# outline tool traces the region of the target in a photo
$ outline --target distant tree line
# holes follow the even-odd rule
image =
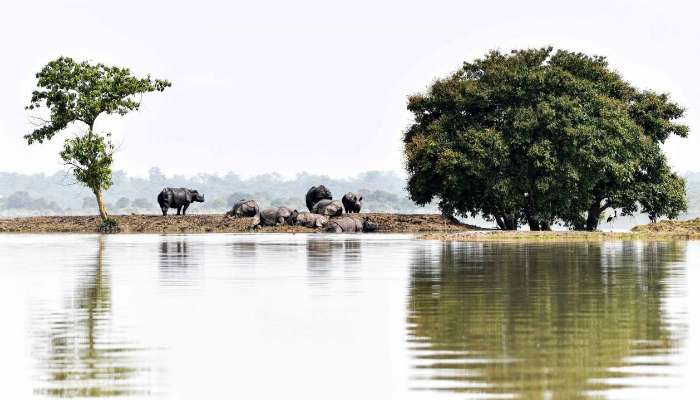
[[[331,189],[335,197],[339,198],[347,191],[359,191],[365,195],[363,210],[370,212],[411,212],[415,213],[436,212],[436,208],[430,204],[425,207],[415,205],[409,198],[405,188],[406,180],[395,172],[369,171],[350,178],[337,179],[326,176],[302,173],[291,179],[284,179],[281,175],[273,173],[250,177],[245,179],[234,173],[229,173],[222,176],[202,173],[189,177],[181,175],[167,176],[155,166],[149,172],[147,177],[131,177],[122,170],[113,173],[113,185],[104,193],[105,207],[116,214],[135,213],[159,213],[156,196],[164,186],[195,188],[206,195],[208,201],[193,208],[192,212],[223,212],[231,207],[235,201],[245,198],[255,199],[261,207],[286,206],[301,209],[305,208],[304,195],[309,187],[323,183]],[[51,175],[39,174],[29,175],[0,172],[0,212],[7,214],[90,214],[98,210],[96,198],[90,190],[74,183],[72,176],[62,171]]]

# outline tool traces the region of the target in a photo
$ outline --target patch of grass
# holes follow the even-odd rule
[[[98,228],[98,232],[108,234],[117,233],[121,230],[119,225],[119,221],[114,218],[108,217],[101,222]]]
[[[472,231],[452,233],[444,232],[436,232],[421,236],[420,239],[431,240],[458,241],[534,241],[547,242],[570,241],[592,241],[619,240],[681,240],[700,239],[700,233],[693,233],[686,230],[664,231],[648,231],[638,230],[629,232],[594,232],[560,231],[533,232],[527,231]]]

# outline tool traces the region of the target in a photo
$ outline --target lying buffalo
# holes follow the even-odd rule
[[[253,226],[274,226],[281,225],[285,224],[294,211],[286,207],[274,207],[272,208],[268,208],[261,211],[256,216],[253,223]]]
[[[314,186],[310,188],[307,192],[305,200],[308,210],[313,212],[313,208],[315,204],[324,199],[332,200],[332,193],[323,185],[318,186]]]
[[[321,228],[327,224],[330,219],[326,216],[312,213],[308,212],[299,212],[294,210],[291,215],[287,221],[289,225],[298,225],[310,228]]]
[[[336,200],[322,199],[315,204],[312,208],[312,212],[315,214],[319,214],[324,215],[329,217],[338,216],[342,215],[343,211],[342,203],[340,201]]]
[[[237,217],[235,218],[246,217],[253,217],[259,213],[259,207],[255,200],[241,200],[236,202],[231,210],[226,213],[226,216]]]
[[[326,228],[327,232],[341,233],[360,232],[372,232],[376,231],[378,227],[376,223],[370,221],[366,218],[363,220],[356,218],[345,216],[343,217],[331,219]]]
[[[165,188],[156,196],[164,217],[167,213],[169,208],[177,209],[177,215],[185,215],[189,205],[193,202],[205,202],[204,196],[200,194],[197,190],[192,190],[184,188]]]
[[[362,202],[363,198],[362,195],[352,192],[347,192],[342,198],[342,203],[345,209],[345,213],[359,213],[362,206]]]

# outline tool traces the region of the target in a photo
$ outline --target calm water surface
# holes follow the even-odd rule
[[[694,399],[700,391],[700,320],[698,302],[700,242],[512,243],[449,243],[418,241],[404,235],[256,235],[2,235],[0,244],[0,399],[93,397],[202,399],[215,398],[270,399],[438,399],[523,398],[527,399],[640,398]]]

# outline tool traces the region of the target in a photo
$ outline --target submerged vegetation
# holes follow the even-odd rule
[[[662,216],[675,218],[687,208],[684,179],[672,171],[660,146],[672,135],[687,137],[688,127],[677,122],[684,115],[684,109],[665,94],[638,90],[609,67],[605,58],[549,48],[512,51],[511,55],[493,51],[481,59],[465,63],[461,69],[452,75],[434,82],[427,93],[410,96],[408,107],[416,121],[405,131],[404,140],[410,197],[420,205],[437,199],[441,210],[447,215],[480,216],[496,222],[501,229],[514,230],[525,223],[532,231],[547,230],[556,222],[577,230],[596,230],[606,210],[624,215],[640,212],[648,214],[653,221]]]

